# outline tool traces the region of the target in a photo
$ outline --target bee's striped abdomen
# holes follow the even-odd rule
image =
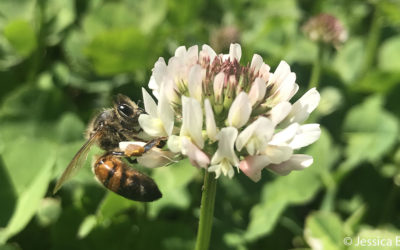
[[[142,201],[147,202],[156,200],[162,197],[162,195],[155,182],[149,177],[131,168],[118,157],[111,154],[105,154],[97,160],[94,166],[94,170],[96,177],[106,188],[126,198],[137,201]]]

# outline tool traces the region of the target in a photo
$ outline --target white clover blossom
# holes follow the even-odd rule
[[[289,102],[299,89],[295,81],[296,77],[286,62],[281,61],[274,73],[270,72],[270,68],[259,55],[254,55],[250,64],[244,66],[240,64],[242,52],[239,44],[231,44],[229,54],[216,54],[212,48],[204,44],[199,52],[198,46],[177,48],[175,55],[166,62],[162,57],[155,63],[149,86],[158,101],[157,104],[143,88],[143,95],[146,113],[139,116],[139,122],[144,131],[152,137],[168,136],[168,150],[175,154],[187,156],[194,166],[205,168],[210,172],[215,172],[217,179],[221,174],[233,178],[235,171],[242,172],[255,182],[261,179],[261,171],[265,168],[281,175],[288,175],[291,171],[304,169],[312,164],[313,158],[308,155],[296,154],[295,151],[316,141],[321,133],[319,124],[302,124],[318,104],[321,96],[314,87],[293,103]]]

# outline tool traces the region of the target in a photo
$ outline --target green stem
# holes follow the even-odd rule
[[[375,10],[367,42],[366,46],[366,50],[364,63],[362,69],[362,73],[365,74],[370,68],[373,64],[375,59],[376,52],[380,38],[381,33],[382,21],[381,15],[378,7],[375,7]]]
[[[309,89],[314,87],[317,88],[320,79],[321,71],[323,60],[323,56],[325,47],[323,43],[319,43],[318,46],[318,50],[316,58],[315,58],[313,66],[309,84]]]
[[[31,57],[30,65],[30,69],[27,73],[27,80],[28,84],[35,84],[35,79],[39,71],[41,64],[43,60],[45,48],[45,27],[44,27],[46,22],[45,11],[47,0],[39,0],[37,3],[37,13],[39,22],[39,26],[38,28],[36,41],[37,43],[37,47],[35,51],[33,53]]]
[[[197,235],[196,245],[195,250],[207,250],[209,247],[211,235],[213,220],[214,207],[216,191],[216,187],[217,181],[215,178],[215,174],[209,173],[206,169],[205,173],[204,178],[203,190],[201,202],[199,223]]]

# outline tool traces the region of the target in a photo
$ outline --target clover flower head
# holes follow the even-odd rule
[[[304,33],[313,41],[321,42],[331,44],[336,47],[340,46],[343,43],[347,40],[348,36],[347,31],[339,20],[334,16],[326,13],[322,13],[309,19],[305,24],[303,28]]]
[[[242,172],[255,182],[261,179],[261,171],[265,168],[282,175],[311,166],[313,160],[311,156],[294,153],[299,149],[315,142],[320,136],[320,124],[302,124],[319,104],[320,94],[314,87],[293,103],[289,102],[300,88],[296,83],[296,76],[285,61],[281,61],[274,72],[270,72],[270,66],[256,53],[250,63],[242,65],[240,61],[242,53],[240,44],[231,44],[229,54],[216,54],[210,46],[204,44],[199,52],[198,46],[177,48],[173,57],[166,62],[162,57],[155,63],[149,85],[156,100],[143,88],[143,96],[146,113],[139,116],[139,122],[144,131],[151,137],[167,136],[168,152],[188,157],[193,165],[215,173],[217,178],[223,175],[232,178],[236,172]]]

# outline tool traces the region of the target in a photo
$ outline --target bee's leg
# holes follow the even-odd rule
[[[167,138],[168,137],[160,137],[155,139],[154,139],[148,142],[143,146],[145,150],[145,152],[144,153],[148,151],[154,147],[163,147],[165,145]]]
[[[127,147],[124,153],[125,153],[126,156],[131,157],[136,156],[140,156],[147,152],[153,148],[159,146],[163,144],[165,144],[165,139],[166,141],[167,137],[159,137],[148,142],[143,146],[136,145],[132,144]]]
[[[136,158],[132,158],[125,154],[125,152],[121,151],[112,151],[108,154],[110,154],[117,157],[125,157],[125,158],[129,163],[134,164],[138,163]]]
[[[143,146],[132,144],[128,145],[126,149],[123,151],[114,151],[110,153],[116,156],[125,157],[129,158],[130,157],[137,157],[142,155],[153,148],[153,147],[157,147],[165,145],[165,140],[166,142],[167,137],[159,137],[148,142],[144,145]]]

